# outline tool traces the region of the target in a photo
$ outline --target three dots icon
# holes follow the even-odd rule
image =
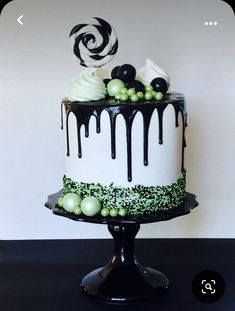
[[[205,21],[204,24],[206,26],[217,26],[218,24],[218,22],[216,21],[212,22],[212,21],[207,22],[209,21]]]

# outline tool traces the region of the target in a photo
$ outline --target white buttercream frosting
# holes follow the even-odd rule
[[[70,101],[81,101],[83,102],[93,100],[98,100],[106,97],[106,88],[104,83],[99,73],[96,68],[89,68],[85,70],[80,74],[80,75],[72,80],[68,89],[67,96]]]
[[[146,85],[150,85],[151,81],[155,78],[161,77],[161,78],[165,79],[168,85],[169,88],[170,84],[170,78],[166,71],[163,70],[160,66],[150,59],[146,59],[146,65],[138,70],[137,71],[137,77],[142,83]]]

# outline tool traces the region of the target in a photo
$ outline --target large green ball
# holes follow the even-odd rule
[[[57,203],[59,207],[63,207],[63,197],[62,196],[60,197],[59,198],[58,200]]]
[[[78,194],[74,193],[67,193],[63,198],[63,207],[67,212],[71,212],[72,213],[76,207],[79,207],[81,203],[81,198]]]
[[[101,208],[101,204],[99,200],[95,197],[91,196],[84,198],[81,203],[81,209],[82,213],[86,215],[86,216],[90,216],[90,217],[94,216],[100,212]]]
[[[121,93],[121,90],[125,88],[125,85],[123,81],[119,79],[112,79],[107,85],[107,91],[109,96],[114,96],[118,93]]]

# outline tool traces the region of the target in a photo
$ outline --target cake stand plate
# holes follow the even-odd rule
[[[134,245],[135,237],[139,230],[141,224],[160,221],[167,220],[190,213],[190,211],[198,205],[194,194],[186,193],[186,197],[183,203],[178,206],[177,208],[161,211],[153,217],[147,216],[139,218],[126,218],[117,217],[113,218],[109,217],[105,218],[101,216],[89,217],[82,215],[77,216],[71,213],[66,212],[57,205],[58,198],[62,195],[62,191],[49,196],[45,206],[49,208],[54,214],[66,217],[73,220],[104,224],[108,224],[108,229],[113,237],[114,243],[114,253],[108,264],[91,272],[84,277],[81,283],[81,287],[86,294],[99,299],[105,302],[114,303],[130,303],[166,293],[169,288],[169,280],[165,275],[158,271],[140,264],[134,253]]]

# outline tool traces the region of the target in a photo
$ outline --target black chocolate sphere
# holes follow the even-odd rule
[[[128,64],[123,64],[125,65],[120,66],[117,71],[117,78],[125,82],[128,82],[134,79],[136,75],[136,70],[132,65]]]
[[[110,81],[112,80],[108,78],[104,79],[103,80],[103,81],[105,85],[106,87],[109,82]]]
[[[134,88],[136,92],[143,92],[145,91],[145,87],[143,83],[141,81],[135,80],[133,80],[128,82],[127,81],[126,85],[128,89],[133,88]]]
[[[166,80],[160,77],[156,78],[151,81],[151,86],[153,87],[154,91],[163,93],[164,95],[167,92],[168,88]]]
[[[111,77],[112,79],[116,79],[117,77],[117,72],[120,67],[121,66],[117,66],[113,68],[111,72]]]

